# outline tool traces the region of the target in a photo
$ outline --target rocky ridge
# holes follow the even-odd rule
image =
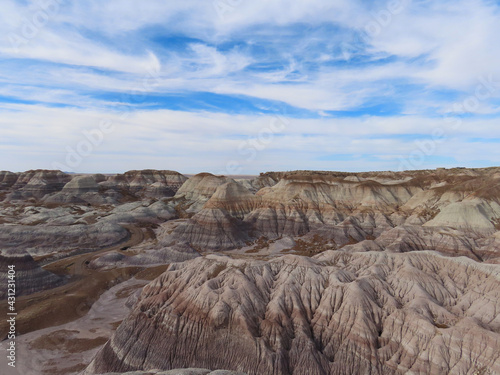
[[[243,247],[258,240],[273,241],[285,237],[302,237],[307,242],[320,236],[330,250],[346,247],[358,251],[390,246],[393,251],[404,251],[430,248],[456,255],[465,255],[475,259],[488,260],[492,257],[491,246],[498,247],[495,235],[500,224],[500,171],[493,169],[474,170],[427,171],[391,173],[387,172],[353,174],[330,172],[296,172],[264,174],[257,179],[277,181],[274,185],[264,187],[254,193],[246,186],[252,186],[249,181],[245,184],[205,174],[192,177],[180,190],[172,203],[188,220],[177,227],[172,235],[173,240],[184,241],[196,248],[211,250],[228,250]],[[376,241],[383,233],[386,237],[380,246],[369,241]],[[387,244],[392,230],[393,242]],[[210,181],[206,187],[202,181]]]
[[[30,199],[43,200],[47,203],[67,203],[116,204],[126,201],[135,200],[143,198],[153,198],[173,196],[181,186],[188,178],[177,172],[165,170],[161,171],[152,170],[130,171],[120,174],[106,176],[101,174],[87,175],[71,175],[60,171],[48,170],[32,170],[27,172],[15,173],[4,171],[0,171],[0,191],[7,201],[20,201]]]
[[[60,282],[39,266],[57,258],[70,270],[74,255],[89,253],[77,263],[82,271],[98,275],[125,275],[131,270],[156,277],[136,300],[133,311],[87,369],[87,373],[138,371],[154,373],[179,368],[186,373],[186,367],[238,371],[248,374],[400,374],[411,373],[448,374],[491,374],[499,372],[500,333],[498,288],[500,256],[500,168],[458,169],[444,170],[351,173],[314,171],[268,172],[254,178],[234,178],[204,173],[188,178],[171,171],[132,171],[118,175],[71,175],[56,171],[0,172],[0,243],[7,252],[31,258],[26,293],[37,292],[30,289],[33,278],[40,278],[48,289]]]
[[[130,316],[124,321],[87,370],[87,374],[154,368],[167,369],[182,367],[221,368],[253,374],[287,375],[318,374],[398,374],[415,373],[438,374],[472,374],[482,369],[495,373],[500,372],[500,314],[500,271],[497,266],[479,264],[467,258],[448,258],[429,251],[401,254],[370,252],[353,254],[335,251],[327,251],[313,258],[288,255],[265,261],[231,259],[225,256],[211,255],[182,263],[173,264],[163,275],[145,287]]]

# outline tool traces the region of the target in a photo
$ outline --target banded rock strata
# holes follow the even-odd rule
[[[21,173],[15,173],[4,171],[0,171],[0,191],[4,196],[0,201],[4,198],[8,201],[20,201],[32,198],[39,200],[43,200],[47,203],[68,203],[117,204],[124,201],[136,200],[142,198],[158,198],[174,196],[177,191],[188,178],[177,172],[165,170],[161,171],[151,170],[131,171],[121,174],[105,176],[101,174],[87,175],[70,175],[60,171],[48,170],[33,170]]]
[[[487,251],[488,246],[497,246],[495,234],[500,226],[500,172],[496,168],[475,170],[425,171],[392,173],[386,172],[352,174],[332,172],[296,172],[263,174],[259,179],[278,181],[255,192],[247,188],[253,184],[249,182],[243,184],[223,177],[204,174],[189,179],[178,192],[175,198],[183,197],[182,207],[187,207],[188,220],[176,228],[172,236],[174,240],[186,242],[198,249],[215,250],[226,250],[244,247],[260,239],[272,241],[287,236],[304,236],[304,241],[320,236],[332,250],[361,243],[355,250],[374,249],[389,245],[388,238],[381,238],[379,245],[369,243],[383,235],[394,238],[390,244],[393,251],[407,251],[413,249],[433,249],[456,255],[465,255],[477,260],[486,260],[498,257],[498,251]],[[205,187],[204,181],[211,181]]]
[[[27,252],[23,252],[11,250],[0,250],[0,282],[6,287],[0,288],[0,299],[7,299],[7,290],[8,272],[9,266],[14,266],[15,271],[16,297],[30,294],[57,287],[64,284],[67,280],[63,277],[56,275],[41,268]]]
[[[404,254],[373,252],[352,254],[338,251],[327,251],[313,258],[288,255],[267,261],[237,260],[215,255],[171,265],[165,273],[145,287],[132,312],[97,356],[85,374],[139,370],[150,368],[169,369],[186,367],[221,368],[253,374],[286,375],[369,374],[473,374],[479,371],[500,372],[500,272],[496,266],[479,264],[467,258],[448,258],[429,251]]]
[[[103,348],[86,372],[134,371],[157,372],[177,368],[223,369],[251,374],[498,374],[500,339],[498,269],[500,262],[500,168],[422,171],[354,173],[310,171],[268,172],[254,178],[237,179],[203,173],[188,179],[176,172],[144,170],[115,175],[71,175],[56,171],[0,172],[0,244],[11,253],[26,257],[25,250],[43,262],[87,251],[104,250],[90,258],[87,266],[97,273],[115,268],[156,266],[151,278],[170,265],[167,271],[144,289],[129,317],[121,324],[112,340]],[[61,282],[26,260],[28,293],[36,277],[49,289]],[[224,256],[210,253],[225,251]]]

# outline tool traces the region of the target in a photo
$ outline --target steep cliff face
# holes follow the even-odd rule
[[[88,374],[149,368],[168,369],[184,367],[221,368],[255,374],[285,375],[322,374],[401,374],[410,373],[443,374],[472,374],[478,371],[500,372],[500,317],[497,313],[500,301],[500,273],[496,266],[479,264],[466,258],[447,258],[432,252],[401,254],[379,253],[347,253],[330,251],[313,258],[288,255],[268,261],[232,260],[226,257],[212,255],[186,262],[171,265],[165,273],[145,287],[131,314],[120,326],[113,337],[103,348],[88,369]]]

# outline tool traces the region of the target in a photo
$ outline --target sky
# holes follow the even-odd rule
[[[427,169],[442,167],[486,167],[500,165],[500,1],[485,0],[393,0],[385,1],[351,0],[221,0],[145,1],[131,0],[2,0],[0,27],[0,170],[58,169],[69,172],[122,172],[134,169],[172,169],[183,173],[254,174],[261,172],[299,169],[353,171]]]

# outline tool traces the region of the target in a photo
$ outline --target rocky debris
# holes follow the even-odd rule
[[[317,176],[297,176],[292,179],[284,177],[274,187],[261,189],[257,194],[261,199],[260,206],[245,217],[244,221],[252,225],[258,234],[271,238],[275,238],[285,235],[299,236],[324,226],[338,226],[343,229],[347,226],[353,226],[351,222],[355,216],[367,212],[371,212],[389,215],[396,211],[397,207],[405,203],[415,192],[420,191],[419,187],[400,185],[384,185],[373,182],[352,183],[320,175]],[[341,243],[341,238],[336,238],[337,242]],[[361,231],[356,227],[357,232]]]
[[[345,251],[353,252],[370,251],[405,252],[433,249],[450,256],[466,256],[472,259],[482,261],[489,259],[491,257],[500,257],[500,252],[489,252],[481,250],[483,239],[470,233],[468,238],[466,233],[450,228],[436,230],[432,228],[415,225],[403,225],[391,229],[384,232],[374,240],[367,240],[352,244],[348,244],[341,249]]]
[[[138,269],[155,266],[149,277],[170,268],[132,301],[134,309],[88,369],[88,373],[137,370],[154,373],[176,368],[194,372],[186,367],[242,371],[248,374],[397,374],[414,373],[449,374],[500,373],[498,358],[500,343],[499,298],[500,230],[500,168],[358,173],[301,171],[264,173],[257,177],[239,180],[203,173],[188,179],[174,171],[132,171],[118,175],[67,175],[59,171],[0,172],[0,242],[5,251],[26,257],[31,270],[23,277],[32,286],[38,278],[48,289],[58,285],[55,276],[38,267],[28,254],[54,259],[82,252],[111,248],[90,258],[87,266],[97,272],[123,267]],[[234,259],[209,253],[224,250]]]
[[[85,205],[72,205],[49,207],[38,205],[27,205],[25,206],[21,205],[11,205],[3,208],[4,217],[8,217],[12,224],[17,224],[34,226],[39,225],[51,225],[55,226],[64,225],[70,225],[78,223],[85,224],[85,218],[92,216],[97,216],[98,212]]]
[[[114,175],[106,177],[102,175],[82,176],[76,177],[66,185],[60,194],[51,196],[45,202],[60,203],[77,203],[80,201],[96,205],[108,204],[117,205],[124,202],[136,201],[149,198],[157,198],[172,197],[187,178],[179,173],[172,171],[140,170],[142,171],[130,171],[123,174]]]
[[[373,252],[352,254],[336,251],[327,251],[313,258],[286,255],[269,261],[236,260],[221,256],[211,255],[182,263],[172,264],[165,273],[145,287],[133,310],[88,368],[87,374],[141,370],[148,368],[168,369],[188,367],[219,368],[243,371],[249,374],[289,375],[316,374],[396,374],[415,373],[438,374],[471,374],[482,369],[495,373],[500,372],[500,317],[497,313],[500,299],[500,272],[497,266],[479,264],[467,258],[447,258],[430,251],[401,254]]]
[[[26,250],[35,257],[51,254],[57,257],[62,257],[78,252],[88,252],[115,245],[127,239],[130,233],[122,226],[130,224],[152,229],[158,224],[177,217],[173,207],[165,203],[165,199],[143,198],[134,195],[131,202],[119,204],[125,194],[130,198],[132,195],[103,186],[109,177],[97,174],[93,175],[68,176],[69,180],[61,184],[59,191],[48,194],[38,194],[36,199],[32,196],[13,203],[9,200],[2,202],[0,209],[0,242],[4,248]],[[145,173],[137,172],[122,175],[134,182],[136,194],[145,194],[148,185],[138,190],[139,182],[148,177],[161,179],[173,189],[171,195],[176,188],[185,178],[176,172],[164,171],[157,173]],[[34,179],[48,179],[46,170],[41,172],[35,171],[23,174],[14,174],[16,180],[6,192],[11,199],[16,193],[20,197],[26,196],[26,186],[35,186]],[[171,259],[177,261],[192,258],[172,250]],[[158,261],[169,258],[158,254],[150,257]],[[2,180],[11,179],[9,172],[2,172]],[[50,175],[61,176],[61,171]]]
[[[62,192],[46,196],[43,200],[43,204],[66,205],[73,204],[80,205],[118,205],[120,200],[122,196],[113,191],[108,191],[103,193],[93,192],[88,192],[80,194],[74,194]]]
[[[179,191],[175,198],[183,196],[191,211],[197,212],[190,220],[175,229],[173,236],[178,239],[184,239],[197,248],[213,250],[222,250],[240,247],[249,241],[263,236],[270,239],[274,239],[284,236],[301,236],[311,231],[328,228],[337,244],[344,244],[350,241],[351,237],[361,240],[374,234],[374,226],[378,220],[380,224],[379,232],[393,224],[386,216],[392,214],[398,207],[408,201],[414,193],[421,191],[421,187],[391,184],[386,186],[376,182],[360,183],[344,182],[326,175],[283,176],[275,186],[262,188],[255,194],[236,181],[223,182],[222,178],[209,175],[203,175],[192,181],[188,181]],[[368,224],[359,223],[355,215],[362,216],[371,209],[373,214]],[[209,179],[211,189],[205,189],[201,195],[199,191],[204,179]],[[197,206],[198,212],[192,208]]]
[[[16,293],[15,296],[22,296],[57,287],[64,284],[67,280],[63,277],[56,275],[41,268],[34,260],[30,254],[24,250],[0,250],[0,281],[5,287],[0,289],[0,299],[7,299],[7,292],[8,274],[9,266],[14,266],[15,274]]]

